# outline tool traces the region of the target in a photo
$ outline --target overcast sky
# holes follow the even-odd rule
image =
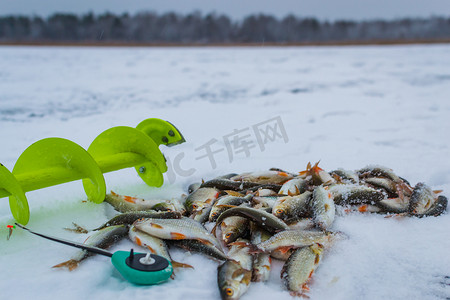
[[[226,14],[235,19],[241,19],[247,15],[261,12],[281,17],[291,13],[298,16],[313,16],[323,20],[348,19],[372,19],[376,18],[391,19],[398,17],[428,17],[433,15],[444,16],[450,16],[450,0],[0,0],[0,15],[18,14],[47,16],[55,12],[67,12],[81,14],[91,11],[98,13],[109,11],[115,13],[127,12],[132,14],[143,10],[161,13],[172,11],[183,13],[187,13],[197,10],[203,13],[213,12]]]

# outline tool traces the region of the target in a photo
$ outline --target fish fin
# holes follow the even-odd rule
[[[279,171],[278,170],[277,175],[285,177],[289,177],[290,175],[285,172],[281,171]]]
[[[65,267],[69,269],[69,271],[72,271],[78,267],[79,263],[79,261],[72,259],[69,260],[64,262],[56,265],[51,268],[56,268]]]
[[[89,231],[83,227],[79,225],[74,222],[72,222],[72,223],[75,228],[63,228],[66,230],[78,233],[88,233]]]
[[[294,297],[299,297],[307,299],[310,299],[310,297],[304,293],[306,292],[304,291],[290,291],[290,295]],[[309,291],[309,287],[308,290],[305,291]],[[302,288],[303,290],[303,287]]]
[[[173,261],[171,263],[174,268],[190,268],[194,269],[194,267],[188,264],[186,264],[171,260]]]
[[[443,190],[433,190],[433,193],[438,194],[443,192]]]
[[[111,190],[110,193],[113,197],[114,196],[118,197],[120,195]]]
[[[215,245],[210,241],[203,239],[195,239],[198,241],[203,244],[210,246],[214,246],[215,248]]]
[[[216,230],[218,225],[217,221],[216,223],[212,229],[211,232],[215,237],[216,235]]]
[[[284,247],[280,247],[276,249],[281,252],[283,254],[285,254],[294,247],[291,246],[282,246]]]
[[[249,285],[251,281],[252,277],[252,272],[247,270],[245,270],[244,276],[242,280],[240,281],[247,285]]]
[[[159,225],[160,224],[150,223],[150,226],[154,228],[161,229],[163,229],[163,226]]]
[[[241,268],[236,270],[235,270],[231,276],[234,279],[242,275],[243,275],[243,279],[240,281],[248,285],[251,281],[252,272],[243,268]]]
[[[359,212],[367,212],[368,208],[368,205],[366,204],[359,206],[358,209]]]
[[[407,214],[409,213],[398,213],[396,214],[391,214],[384,217],[385,218],[392,218],[401,219],[409,215]]]
[[[174,232],[172,232],[170,233],[171,239],[178,240],[186,239],[186,235],[180,233]]]
[[[320,159],[311,169],[317,174],[321,171],[323,171],[323,169],[318,166],[320,162]]]
[[[244,195],[236,191],[230,190],[225,190],[224,192],[229,195],[232,196],[238,197],[242,197]]]
[[[232,246],[236,246],[240,248],[246,247],[250,246],[250,244],[246,242],[233,242],[228,244],[230,247],[230,245]]]

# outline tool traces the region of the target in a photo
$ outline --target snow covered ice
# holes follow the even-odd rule
[[[224,174],[264,170],[275,166],[293,172],[304,170],[308,162],[321,161],[320,166],[328,171],[340,168],[354,170],[370,165],[384,165],[412,183],[423,182],[450,197],[450,45],[411,45],[405,46],[327,47],[156,48],[0,47],[0,162],[10,170],[21,153],[35,141],[48,137],[64,137],[86,148],[95,137],[108,128],[121,125],[134,126],[146,118],[155,117],[170,121],[182,132],[188,142],[171,148],[161,147],[171,166],[163,188],[157,189],[146,186],[131,168],[105,175],[107,188],[116,192],[146,198],[175,198],[186,192],[188,184]],[[312,299],[449,299],[450,285],[441,283],[450,273],[450,219],[448,210],[440,217],[395,219],[382,216],[354,213],[337,217],[332,229],[342,231],[348,238],[339,241],[325,254],[310,286]],[[1,198],[0,206],[0,299],[219,299],[216,276],[218,263],[203,256],[173,249],[173,259],[195,266],[195,270],[179,270],[175,279],[159,286],[135,286],[122,279],[106,257],[96,256],[86,260],[74,272],[50,267],[70,258],[78,249],[50,242],[16,228],[10,240],[6,241],[7,225],[13,222],[7,198]],[[108,205],[88,203],[80,181],[27,193],[31,212],[29,227],[38,232],[81,242],[88,236],[65,231],[73,222],[94,229],[115,214]],[[242,299],[292,299],[280,279],[281,262],[275,261],[268,283],[253,283]],[[278,120],[285,130],[285,138],[279,136],[262,144],[256,135],[255,126],[270,120]],[[236,152],[231,142],[236,135],[247,138],[250,147]],[[138,248],[125,239],[113,247],[112,251]],[[204,155],[206,144],[214,151],[213,161]]]

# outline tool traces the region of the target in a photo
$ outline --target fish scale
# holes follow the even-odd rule
[[[216,239],[198,222],[188,218],[184,217],[180,219],[151,219],[153,218],[137,220],[134,224],[136,228],[149,234],[164,239],[194,239],[207,242],[214,245],[219,249],[221,249],[220,245]]]
[[[324,243],[330,238],[330,233],[325,233],[321,231],[312,231],[286,230],[276,234],[269,239],[256,245],[257,248],[264,252],[271,252],[280,248],[298,248],[308,246],[314,243]]]

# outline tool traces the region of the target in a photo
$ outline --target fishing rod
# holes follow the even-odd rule
[[[105,256],[110,257],[111,261],[114,266],[124,278],[133,283],[143,285],[152,285],[161,283],[169,279],[173,272],[173,268],[171,263],[168,260],[161,256],[149,253],[135,253],[133,249],[129,251],[117,251],[113,253],[97,247],[89,246],[60,238],[50,236],[35,232],[20,224],[15,223],[16,226],[33,234],[44,238],[53,241]]]

